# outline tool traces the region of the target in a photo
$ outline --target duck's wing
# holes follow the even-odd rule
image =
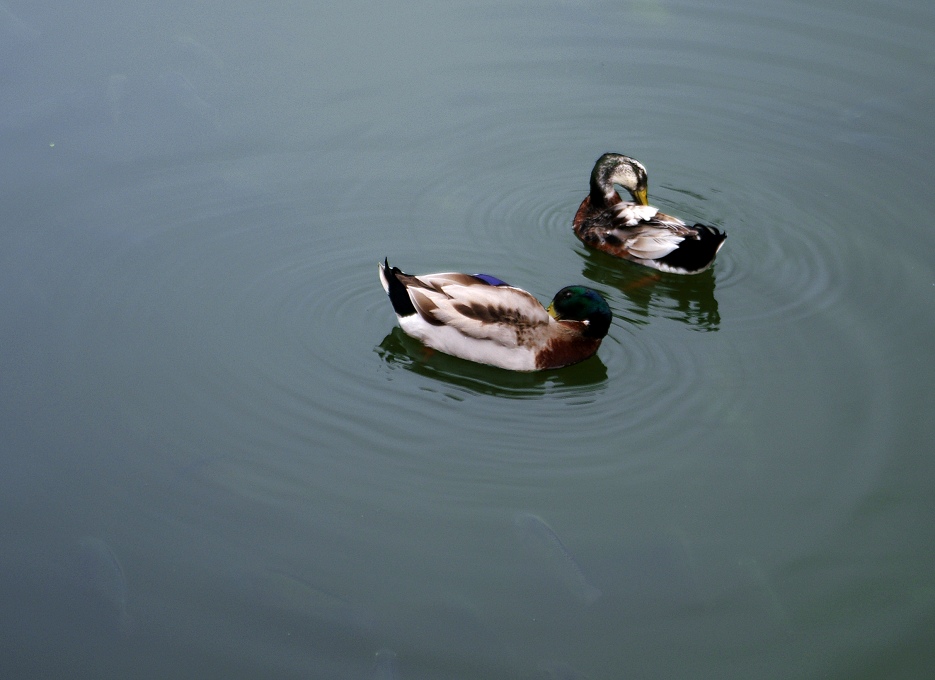
[[[548,326],[550,318],[544,307],[528,292],[510,286],[493,286],[468,275],[454,274],[440,274],[417,277],[426,287],[409,287],[410,296],[418,314],[431,324],[450,326],[466,336],[477,339],[494,341],[505,346],[512,347],[528,344]]]
[[[381,284],[393,303],[394,309],[400,316],[407,316],[416,313],[412,299],[412,291],[416,289],[422,289],[440,292],[444,286],[452,285],[471,286],[485,286],[494,285],[483,278],[466,274],[454,272],[439,273],[417,276],[404,273],[398,267],[391,267],[387,261],[378,265],[379,276]]]
[[[439,290],[444,287],[452,285],[458,285],[466,287],[478,287],[482,288],[496,285],[481,276],[457,272],[445,272],[414,276],[410,276],[409,279],[417,281],[417,286]]]
[[[679,219],[663,213],[653,206],[644,206],[632,203],[621,203],[614,207],[614,233],[631,255],[646,260],[658,260],[675,251],[686,238],[695,238],[695,231]]]

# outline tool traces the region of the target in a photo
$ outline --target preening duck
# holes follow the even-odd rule
[[[612,316],[608,303],[596,290],[582,286],[568,286],[558,292],[547,309],[530,293],[512,286],[493,276],[458,273],[438,273],[414,276],[406,274],[386,261],[379,265],[380,282],[388,295],[403,331],[429,347],[464,359],[517,371],[530,371],[558,368],[582,361],[595,353],[610,327]]]
[[[585,244],[615,256],[666,272],[681,274],[697,274],[710,267],[728,235],[714,227],[701,224],[689,225],[677,218],[663,213],[647,204],[648,182],[645,167],[638,161],[622,154],[606,153],[597,160],[590,176],[590,193],[582,202],[574,218],[573,225],[575,233]],[[628,191],[633,200],[624,202],[615,188],[615,183]]]

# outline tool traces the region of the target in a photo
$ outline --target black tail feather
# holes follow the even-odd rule
[[[688,273],[694,273],[706,269],[714,259],[723,242],[727,238],[727,234],[714,227],[701,224],[694,224],[698,234],[698,239],[687,238],[671,253],[663,257],[659,261]]]
[[[399,268],[390,266],[386,257],[383,266],[383,273],[388,285],[388,294],[394,310],[398,316],[403,317],[416,314],[416,310],[410,298],[405,285],[399,280],[398,275],[403,274]]]

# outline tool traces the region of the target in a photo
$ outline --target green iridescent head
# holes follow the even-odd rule
[[[599,339],[605,337],[609,329],[612,319],[612,313],[606,301],[600,293],[593,289],[579,285],[564,287],[556,294],[548,308],[549,314],[558,320],[569,320],[585,322],[586,326],[585,336]]]

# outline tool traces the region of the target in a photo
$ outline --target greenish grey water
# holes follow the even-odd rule
[[[924,2],[690,3],[638,0],[622,3],[558,1],[509,4],[184,4],[50,7],[11,1],[0,7],[0,389],[2,677],[588,678],[923,677],[935,662],[931,397],[935,286],[932,122],[935,10]],[[548,300],[564,284],[586,283],[606,294],[616,319],[596,358],[561,371],[519,376],[427,352],[400,332],[375,274],[383,256],[407,271],[483,270]],[[651,201],[670,212],[727,229],[729,237],[713,269],[697,277],[660,276],[587,250],[570,231],[594,159],[606,150],[629,153],[648,166]],[[513,524],[516,516],[538,516],[554,537],[531,553]],[[576,594],[582,573],[601,597]],[[93,546],[91,569],[75,546]]]

